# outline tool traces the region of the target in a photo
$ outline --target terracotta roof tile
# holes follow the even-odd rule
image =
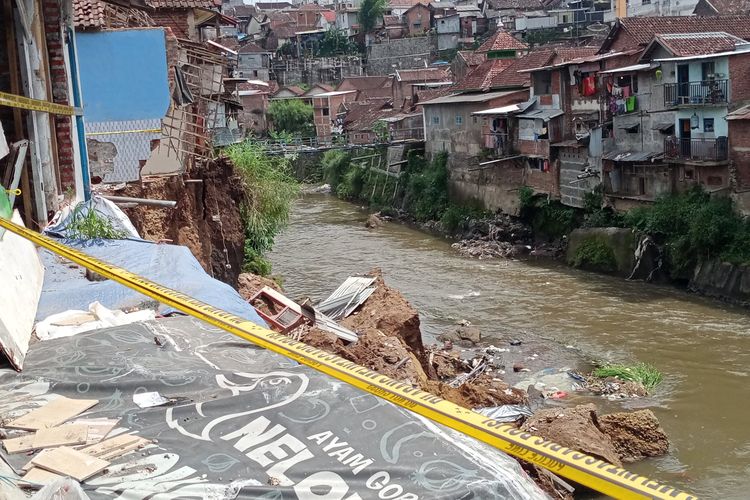
[[[384,15],[383,18],[384,26],[401,26],[403,25],[403,21],[401,16],[391,15]]]
[[[658,34],[655,39],[676,56],[681,57],[716,53],[720,52],[733,51],[738,43],[742,43],[743,40],[723,32],[709,32],[705,33]]]
[[[146,0],[146,4],[156,9],[185,9],[198,8],[213,9],[221,6],[221,0]]]
[[[240,46],[238,52],[242,54],[259,53],[265,53],[269,52],[269,51],[252,42],[248,42]]]
[[[74,12],[74,24],[76,28],[85,29],[99,28],[103,26],[105,21],[104,14],[105,5],[102,1],[96,0],[74,0],[73,4]]]
[[[514,59],[489,59],[467,74],[465,78],[456,85],[456,90],[480,90],[485,91],[493,89],[528,86],[531,76],[527,73],[517,73],[519,71],[543,66],[550,63],[556,55],[554,50],[546,49],[544,50],[536,50],[523,57]]]
[[[394,7],[399,8],[409,8],[419,3],[426,5],[430,2],[427,0],[388,0],[388,6],[392,8]]]
[[[324,17],[328,23],[335,23],[336,19],[336,15],[335,11],[331,10],[325,10],[320,12],[320,15]]]
[[[368,131],[372,129],[372,126],[375,122],[398,112],[400,110],[395,110],[384,102],[352,102],[347,104],[348,110],[344,119],[344,129],[348,131]]]
[[[619,19],[618,24],[620,28],[625,30],[638,45],[644,46],[648,44],[656,34],[686,33],[709,32],[723,31],[746,40],[750,40],[750,16],[734,16],[701,17],[689,16],[641,17],[630,17]]]
[[[286,9],[292,7],[292,4],[289,2],[256,2],[255,7],[259,10],[263,10],[270,11]]]
[[[435,68],[410,69],[402,70],[397,70],[397,79],[403,82],[438,82],[451,81],[452,76],[448,67],[439,67]]]
[[[382,88],[390,88],[392,83],[392,76],[359,76],[355,77],[345,77],[335,90],[366,90]]]
[[[471,67],[475,67],[483,63],[486,59],[486,53],[479,52],[475,51],[459,51],[458,54],[465,62],[467,66]]]
[[[528,49],[528,44],[518,40],[506,31],[497,31],[480,46],[477,52],[486,52],[500,50],[521,50]]]
[[[704,0],[704,3],[708,4],[716,13],[718,15],[746,15],[750,14],[750,1],[746,0]],[[699,8],[696,5],[696,10]]]

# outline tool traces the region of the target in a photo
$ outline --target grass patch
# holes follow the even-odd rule
[[[625,381],[629,381],[639,383],[649,392],[662,381],[663,375],[652,365],[645,363],[639,363],[634,365],[612,364],[604,365],[595,369],[592,374],[596,378],[606,378],[613,377]]]
[[[109,218],[95,209],[81,202],[75,207],[71,213],[69,221],[66,225],[65,229],[69,232],[69,237],[72,239],[88,240],[93,239],[123,239],[128,235],[123,231],[115,228]]]
[[[594,271],[613,272],[617,270],[617,262],[613,251],[603,239],[597,237],[590,238],[585,241],[577,248],[569,262],[573,267]]]

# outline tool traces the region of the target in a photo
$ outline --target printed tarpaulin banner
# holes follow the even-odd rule
[[[84,482],[84,491],[93,498],[157,499],[212,498],[331,500],[385,499],[520,499],[547,498],[510,457],[491,447],[276,354],[254,346],[194,318],[177,317],[119,326],[32,345],[22,375],[10,370],[0,371],[0,418],[19,416],[59,395],[79,399],[96,399],[100,402],[79,418],[122,418],[115,432],[127,432],[152,441],[152,445],[115,459],[105,471]],[[133,395],[155,391],[170,403],[140,409],[133,401]],[[31,459],[25,454],[6,455],[2,456],[18,471]]]

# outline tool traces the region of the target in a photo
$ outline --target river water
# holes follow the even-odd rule
[[[283,275],[285,288],[291,297],[308,296],[316,300],[326,297],[349,275],[363,273],[380,266],[388,283],[401,291],[420,312],[424,334],[430,338],[464,318],[479,326],[484,336],[509,332],[533,332],[577,348],[594,359],[616,362],[649,362],[664,373],[664,381],[651,397],[626,403],[630,408],[649,407],[654,411],[672,441],[670,456],[629,465],[629,469],[708,498],[750,498],[750,316],[747,311],[667,287],[644,284],[575,270],[557,264],[508,261],[479,261],[458,256],[447,241],[395,223],[372,231],[363,226],[368,214],[355,206],[326,195],[307,195],[296,203],[289,227],[278,237],[271,258],[275,273]]]

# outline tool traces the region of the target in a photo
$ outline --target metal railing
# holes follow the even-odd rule
[[[666,158],[699,161],[723,161],[728,159],[728,143],[727,138],[723,137],[715,139],[704,139],[680,138],[672,136],[665,138],[664,149]]]
[[[705,80],[693,82],[671,83],[664,84],[664,102],[666,106],[718,104],[728,103],[729,97],[728,93],[729,85],[729,80]]]

